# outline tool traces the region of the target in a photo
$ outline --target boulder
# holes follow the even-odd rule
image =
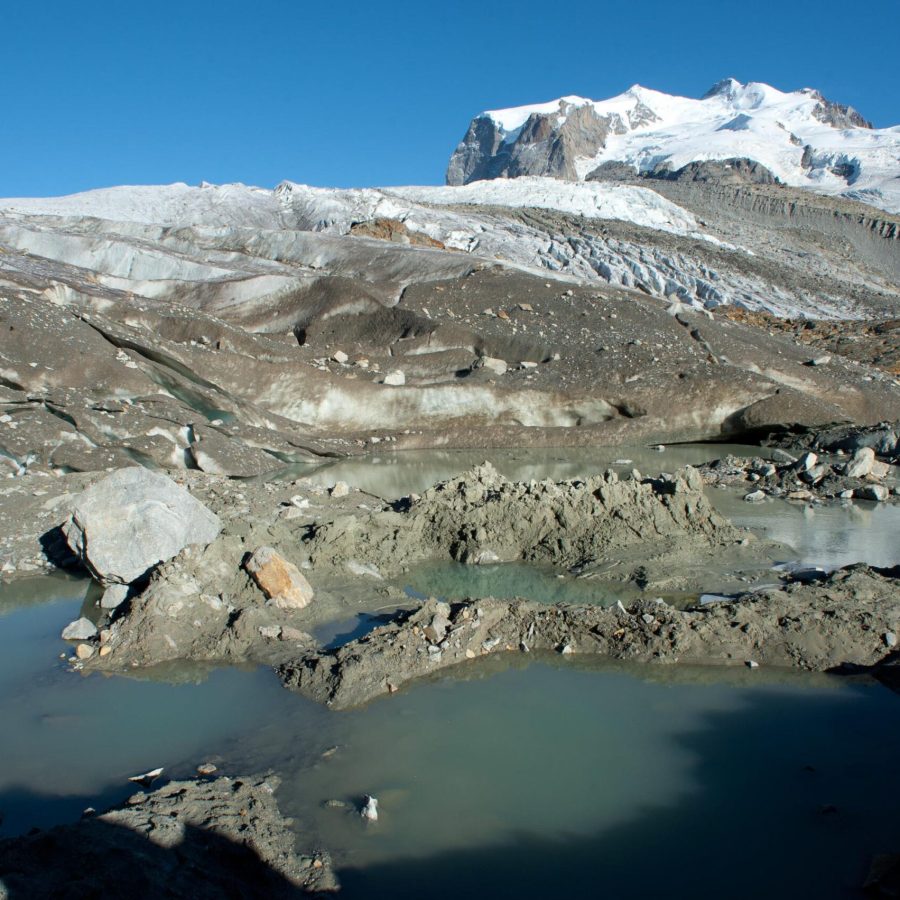
[[[846,464],[845,474],[850,477],[862,478],[869,474],[875,461],[875,453],[873,449],[869,447],[860,447],[854,454],[850,461]]]
[[[483,357],[481,361],[482,367],[498,375],[502,375],[506,373],[508,368],[506,361],[502,359],[490,357]]]
[[[98,633],[96,626],[89,619],[82,617],[72,622],[63,629],[61,636],[64,640],[77,640],[82,641],[95,637]]]
[[[303,609],[310,603],[314,595],[312,587],[297,567],[285,559],[274,548],[265,546],[257,549],[245,562],[244,567],[268,599],[277,607],[283,609]]]
[[[100,608],[108,610],[118,608],[127,598],[129,591],[128,586],[123,584],[111,584],[104,592],[99,602]]]
[[[73,512],[63,529],[69,546],[96,578],[103,583],[131,584],[154,566],[175,556],[188,545],[212,543],[222,528],[219,518],[168,477],[143,468],[132,467],[118,470],[86,489],[76,501]]]
[[[890,492],[885,486],[877,484],[864,485],[854,490],[854,497],[858,499],[868,500],[878,502],[884,502],[888,497]]]

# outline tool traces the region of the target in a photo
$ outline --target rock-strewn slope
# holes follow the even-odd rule
[[[139,464],[238,476],[272,473],[292,463],[362,452],[377,440],[395,447],[537,445],[678,441],[741,436],[767,427],[877,421],[900,416],[900,392],[889,374],[834,356],[828,365],[810,366],[811,350],[791,340],[705,314],[689,302],[655,300],[640,294],[567,285],[496,266],[458,278],[409,285],[393,307],[371,300],[354,305],[353,292],[294,298],[291,334],[250,332],[199,309],[140,301],[78,295],[61,302],[23,293],[0,303],[0,464],[8,472],[90,471]],[[403,385],[391,384],[388,375],[402,371]]]

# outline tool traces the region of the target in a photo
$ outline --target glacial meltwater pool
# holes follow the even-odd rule
[[[895,808],[896,761],[900,756],[900,696],[871,680],[766,669],[626,665],[575,657],[509,654],[477,661],[350,712],[332,712],[283,688],[268,669],[174,667],[137,678],[69,672],[59,630],[79,613],[87,582],[60,578],[37,578],[0,586],[0,835],[77,819],[86,806],[102,808],[134,792],[126,777],[162,765],[167,778],[190,777],[199,762],[214,761],[226,775],[276,771],[280,806],[332,853],[345,898],[573,897],[672,898],[857,897],[873,854],[900,851],[900,825]],[[729,490],[708,492],[725,514],[795,548],[785,561],[830,566],[859,561],[890,565],[900,560],[900,509],[866,504],[832,505],[808,511],[781,501],[750,506]],[[563,589],[553,573],[521,566],[503,571],[504,592],[557,602],[583,589],[571,578]],[[460,593],[485,575],[425,571],[427,579],[451,577],[446,594]],[[425,477],[417,461],[407,473],[390,466],[396,493],[406,493]],[[586,475],[585,461],[558,463],[572,468],[556,471],[530,461],[535,478]],[[367,826],[355,812],[364,793],[379,798],[379,822]],[[348,640],[353,628],[334,622],[329,640]],[[668,451],[654,456],[657,470],[671,470],[675,461]]]

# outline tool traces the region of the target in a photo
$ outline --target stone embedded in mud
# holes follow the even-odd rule
[[[438,644],[443,641],[451,624],[449,619],[450,609],[448,604],[437,604],[436,611],[430,623],[423,628],[423,632],[427,640],[434,644]]]
[[[314,594],[312,587],[297,567],[285,559],[273,547],[260,547],[245,561],[245,568],[268,599],[277,607],[283,609],[303,609],[312,601]]]
[[[219,518],[168,477],[140,467],[131,467],[116,471],[87,488],[75,502],[74,511],[63,529],[69,546],[97,579],[104,583],[130,584],[156,565],[173,557],[186,547],[195,544],[209,544],[222,530]]]
[[[343,481],[337,481],[330,490],[330,495],[334,498],[340,498],[348,496],[350,489],[348,484]]]
[[[400,370],[393,370],[385,375],[383,382],[385,385],[394,386],[405,386],[406,380],[404,372]]]

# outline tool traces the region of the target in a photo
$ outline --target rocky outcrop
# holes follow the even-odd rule
[[[701,466],[699,470],[707,484],[738,486],[745,491],[745,499],[752,502],[764,501],[767,497],[777,497],[804,503],[826,500],[860,500],[880,502],[900,502],[900,468],[884,460],[877,460],[871,447],[860,447],[851,455],[820,454],[813,452],[799,452],[796,458],[783,452],[778,459],[724,457]]]
[[[567,180],[578,180],[575,159],[593,155],[604,146],[611,131],[624,132],[619,116],[599,116],[591,103],[573,103],[564,99],[553,112],[533,112],[513,135],[508,134],[489,116],[480,116],[473,120],[463,140],[454,152],[447,171],[446,180],[448,185],[460,185],[480,180],[496,178],[511,178],[528,175],[546,175]]]
[[[310,838],[304,835],[305,855],[298,855],[292,820],[281,815],[274,794],[280,782],[274,776],[172,782],[152,792],[135,794],[123,804],[98,814],[90,810],[81,821],[0,842],[0,898],[80,898],[106,896],[130,897],[134,900],[167,897],[177,900],[218,900],[223,897],[295,899],[298,895],[335,891],[338,885],[328,853],[313,848]]]
[[[886,665],[893,660],[900,612],[899,572],[856,566],[838,571],[820,583],[793,582],[780,589],[771,589],[692,609],[678,610],[658,600],[629,606],[550,606],[536,602],[487,599],[448,604],[433,600],[337,650],[312,652],[280,667],[279,673],[286,686],[337,709],[357,706],[381,695],[393,693],[409,681],[492,654],[544,651],[593,654],[648,662],[794,666],[814,670]]]
[[[143,576],[158,563],[172,558],[188,545],[211,543],[222,529],[219,518],[168,477],[140,467],[131,467],[117,471],[88,488],[76,502],[74,510],[64,529],[70,547],[97,579],[104,583],[130,584]]]
[[[666,162],[647,172],[639,173],[631,166],[616,162],[605,162],[584,176],[586,181],[622,181],[631,182],[638,178],[650,181],[661,180],[680,182],[693,182],[705,184],[778,184],[778,180],[768,168],[756,161],[746,158],[731,158],[720,160],[706,160],[692,162],[673,171],[670,163]]]
[[[880,212],[864,205],[842,202],[795,189],[761,183],[749,185],[721,180],[702,183],[688,179],[655,179],[653,189],[675,202],[692,210],[713,222],[723,219],[735,218],[776,229],[825,236],[825,243],[846,242],[852,247],[854,259],[873,267],[896,282],[900,277],[900,219],[895,215]]]

